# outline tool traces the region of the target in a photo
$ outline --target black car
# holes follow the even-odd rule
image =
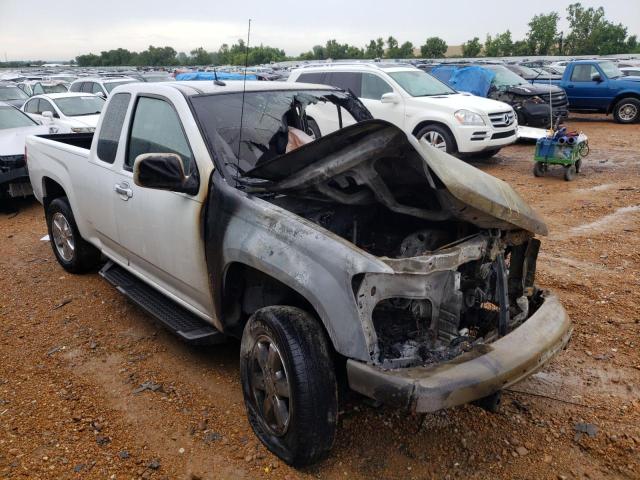
[[[514,73],[528,81],[531,82],[535,80],[560,80],[562,77],[562,75],[553,74],[540,68],[532,68],[527,66],[515,64],[506,64],[505,67]]]
[[[504,102],[512,106],[517,114],[519,124],[542,128],[549,127],[557,121],[559,116],[562,120],[568,116],[568,99],[564,89],[554,85],[532,84],[502,65],[482,65],[482,67],[493,71],[495,75],[488,94],[488,98]]]
[[[504,102],[512,106],[517,115],[519,125],[545,128],[549,127],[557,121],[558,117],[562,120],[568,116],[568,100],[565,91],[556,85],[532,84],[509,69],[503,64],[479,63],[449,63],[440,65],[423,65],[419,67],[430,74],[432,70],[445,65],[460,68],[475,66],[490,70],[495,74],[488,91],[487,98]],[[447,80],[434,73],[438,78],[447,84]]]

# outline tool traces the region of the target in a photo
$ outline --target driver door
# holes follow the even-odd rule
[[[157,288],[203,317],[208,318],[213,310],[208,280],[201,229],[203,202],[201,196],[140,187],[134,183],[133,170],[135,158],[144,153],[176,153],[182,158],[186,171],[193,175],[198,175],[194,154],[177,111],[169,99],[156,96],[139,96],[135,101],[123,158],[116,171],[111,189],[118,234],[118,241],[131,269]],[[200,179],[206,182],[208,178]]]

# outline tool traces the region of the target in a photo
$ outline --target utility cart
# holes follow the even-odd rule
[[[566,181],[571,181],[580,170],[583,157],[588,156],[589,150],[588,139],[586,135],[577,132],[567,133],[566,128],[562,128],[552,135],[538,139],[534,157],[534,167],[533,172],[536,177],[541,177],[545,175],[548,170],[550,165],[559,165],[564,167],[564,177]]]

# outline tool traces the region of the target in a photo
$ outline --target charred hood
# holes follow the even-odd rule
[[[528,97],[533,96],[545,95],[564,92],[564,90],[556,85],[541,84],[535,83],[531,83],[526,85],[517,85],[508,87],[506,90],[508,92],[516,95]]]
[[[342,129],[290,152],[261,163],[244,175],[246,190],[258,195],[281,195],[361,206],[380,204],[395,212],[434,222],[456,219],[471,223],[481,228],[498,228],[506,230],[523,229],[533,233],[546,235],[547,228],[544,222],[522,198],[506,183],[450,155],[417,141],[392,124],[381,120],[367,120]]]

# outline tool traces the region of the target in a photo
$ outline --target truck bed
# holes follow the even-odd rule
[[[63,134],[54,134],[38,135],[39,138],[42,138],[86,149],[90,149],[94,134],[95,133],[65,133]]]

